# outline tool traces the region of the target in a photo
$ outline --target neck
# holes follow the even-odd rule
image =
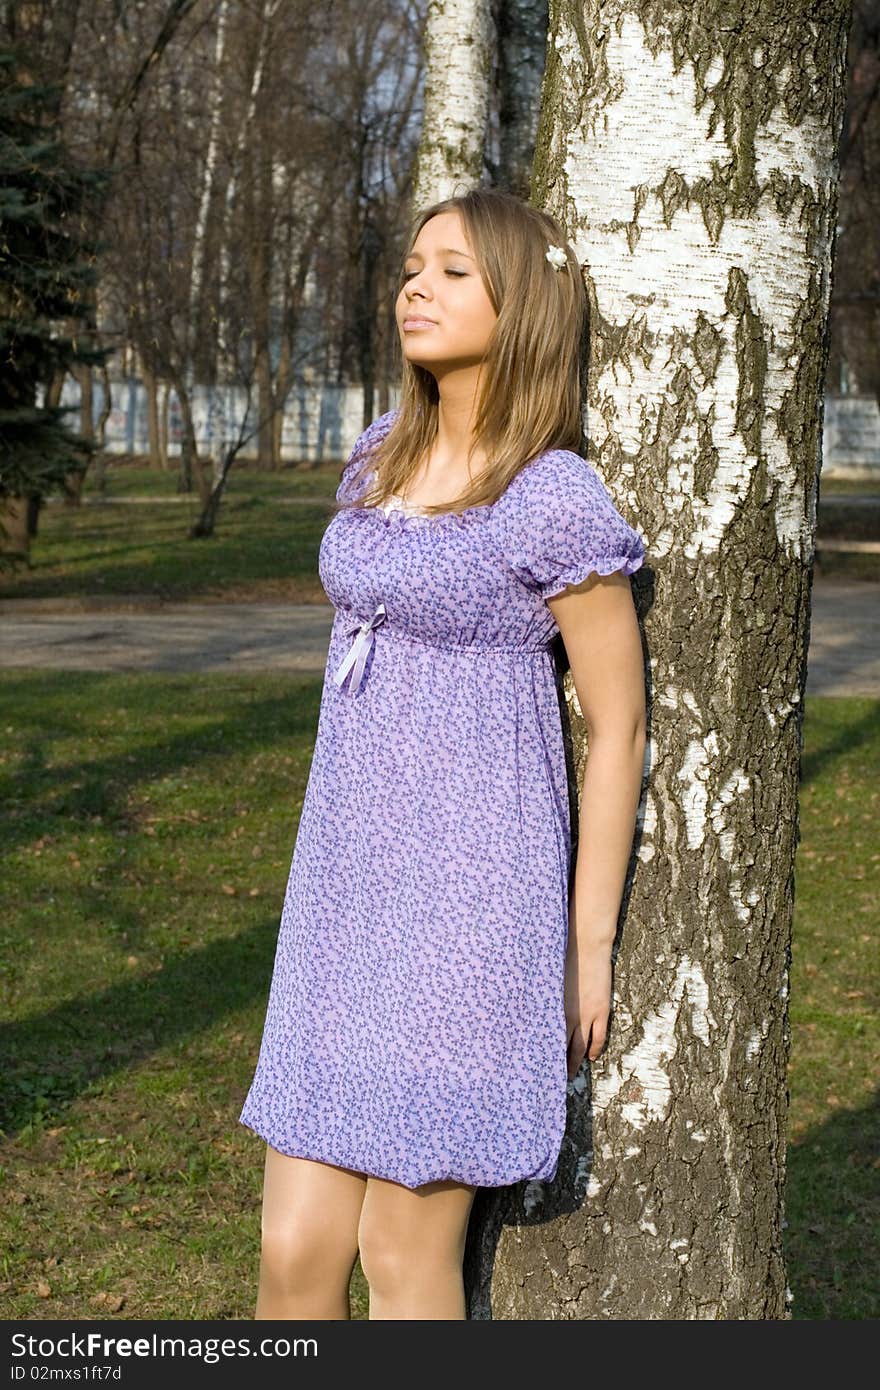
[[[439,397],[438,410],[438,432],[433,451],[435,462],[441,469],[448,465],[459,469],[466,460],[473,441],[473,424],[481,364],[458,368],[453,368],[437,377]],[[474,462],[479,462],[475,454]]]

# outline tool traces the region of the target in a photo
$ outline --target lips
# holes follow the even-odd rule
[[[403,329],[427,327],[432,326],[436,326],[435,321],[426,318],[421,316],[409,316],[403,320]]]

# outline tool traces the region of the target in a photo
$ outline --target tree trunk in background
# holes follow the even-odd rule
[[[493,6],[497,40],[497,68],[498,148],[497,165],[488,159],[495,184],[508,189],[524,198],[529,197],[545,60],[548,19],[547,0],[494,0]]]
[[[92,484],[95,491],[102,495],[106,492],[106,474],[109,458],[106,446],[106,428],[113,406],[113,391],[108,368],[106,362],[97,368],[102,383],[103,397],[101,410],[95,433],[100,442],[100,452],[96,455],[92,471]]]
[[[271,422],[273,468],[281,468],[283,464],[282,447],[284,440],[284,403],[286,403],[290,388],[289,380],[291,372],[292,360],[290,341],[287,332],[280,335],[277,385],[279,408],[274,411]]]
[[[210,336],[205,330],[210,308],[205,274],[210,215],[220,177],[219,164],[223,131],[223,107],[226,76],[224,72],[228,10],[228,0],[220,0],[217,11],[213,69],[209,79],[206,105],[210,112],[207,142],[201,173],[197,212],[193,234],[187,329],[189,340],[188,360],[192,367],[193,380],[203,382],[209,379],[208,369]]]
[[[880,3],[876,0],[855,0],[848,56],[848,98],[841,141],[840,212],[831,313],[831,350],[827,382],[829,394],[854,392],[873,396],[880,404]]]
[[[25,500],[26,512],[26,524],[28,537],[32,540],[37,536],[40,517],[43,505],[43,497],[39,494],[32,493],[27,495]]]
[[[355,334],[358,352],[359,377],[363,388],[364,412],[369,421],[375,418],[376,412],[374,397],[376,386],[376,358],[375,327],[379,309],[376,290],[376,274],[382,247],[369,214],[362,224],[358,261],[359,274],[356,295]]]
[[[425,82],[423,127],[414,169],[412,209],[415,214],[428,204],[482,183],[490,94],[494,31],[490,0],[431,0],[424,29]]]
[[[78,364],[70,368],[71,374],[78,384],[80,389],[79,416],[79,433],[89,440],[94,440],[93,409],[94,401],[92,368],[87,364]],[[82,492],[86,474],[84,470],[69,473],[66,481],[67,489],[64,495],[64,503],[68,506],[77,507],[81,504]],[[85,337],[85,328],[80,329]]]
[[[53,408],[59,405],[61,401],[66,373],[62,368],[54,372],[48,384],[45,394],[45,404],[49,407]]]
[[[280,455],[275,454],[273,421],[276,406],[271,355],[273,334],[274,234],[273,148],[269,133],[260,129],[262,122],[256,119],[253,127],[261,136],[248,152],[251,165],[249,176],[249,198],[253,200],[254,214],[251,251],[249,262],[254,326],[254,373],[257,391],[257,462],[260,467],[277,470],[281,462]]]
[[[614,1006],[607,1050],[569,1086],[569,1123],[556,1182],[479,1192],[467,1262],[471,1317],[511,1319],[782,1319],[790,1315],[782,1242],[789,1037],[788,989],[801,739],[830,291],[838,195],[837,151],[843,112],[849,2],[755,4],[554,0],[532,198],[561,218],[584,268],[592,314],[588,418],[589,454],[622,511],[647,537],[648,559],[633,581],[649,659],[649,750],[614,980]],[[569,672],[565,678],[581,768],[582,728]]]
[[[141,363],[140,368],[146,396],[146,411],[148,431],[149,463],[150,468],[160,468],[166,472],[169,466],[166,443],[160,421],[159,396],[158,380],[146,363]]]
[[[0,496],[0,555],[12,559],[24,560],[29,554],[31,533],[29,523],[29,502],[27,497],[16,495]]]
[[[159,445],[161,452],[161,465],[164,471],[171,471],[171,456],[170,451],[171,437],[170,403],[171,393],[167,384],[163,383],[159,389],[160,408],[158,417],[159,425]]]
[[[262,93],[272,42],[272,21],[279,8],[278,0],[262,0],[255,57],[250,73],[248,98],[237,133],[233,166],[235,174],[227,181],[220,237],[220,286],[230,284],[231,249],[235,235],[240,178],[248,238],[248,269],[253,312],[254,375],[257,385],[258,410],[257,465],[273,469],[281,463],[275,455],[272,416],[274,401],[269,347],[272,285],[272,260],[275,225],[272,180],[273,147],[271,129],[261,127],[259,121],[263,106]],[[222,384],[230,375],[233,381],[241,374],[232,365],[237,361],[237,343],[228,339],[229,327],[218,303],[216,312],[218,326],[216,352],[218,372]],[[227,457],[237,431],[230,420],[225,422],[224,439],[217,455],[218,474],[225,476]]]
[[[253,180],[249,192],[254,199],[256,217],[249,261],[254,334],[254,362],[253,371],[257,392],[257,463],[261,468],[272,469],[279,467],[280,460],[274,456],[273,435],[274,396],[271,359],[271,285],[270,252],[266,237],[264,218],[266,199],[271,196],[271,168],[266,168],[260,151],[254,151]]]
[[[180,456],[180,470],[178,480],[177,493],[191,492],[193,477],[203,507],[208,501],[212,488],[209,475],[198,452],[196,435],[189,393],[181,376],[173,376],[172,383],[180,406],[182,432]]]

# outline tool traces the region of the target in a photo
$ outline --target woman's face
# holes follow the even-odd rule
[[[405,359],[439,375],[450,369],[473,366],[482,362],[497,318],[480,274],[460,214],[451,211],[433,216],[421,230],[404,263],[405,279],[396,303],[396,317]]]

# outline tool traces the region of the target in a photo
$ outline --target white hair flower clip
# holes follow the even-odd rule
[[[567,256],[564,248],[549,243],[549,250],[545,253],[545,257],[553,266],[557,270],[564,269],[567,265]]]

